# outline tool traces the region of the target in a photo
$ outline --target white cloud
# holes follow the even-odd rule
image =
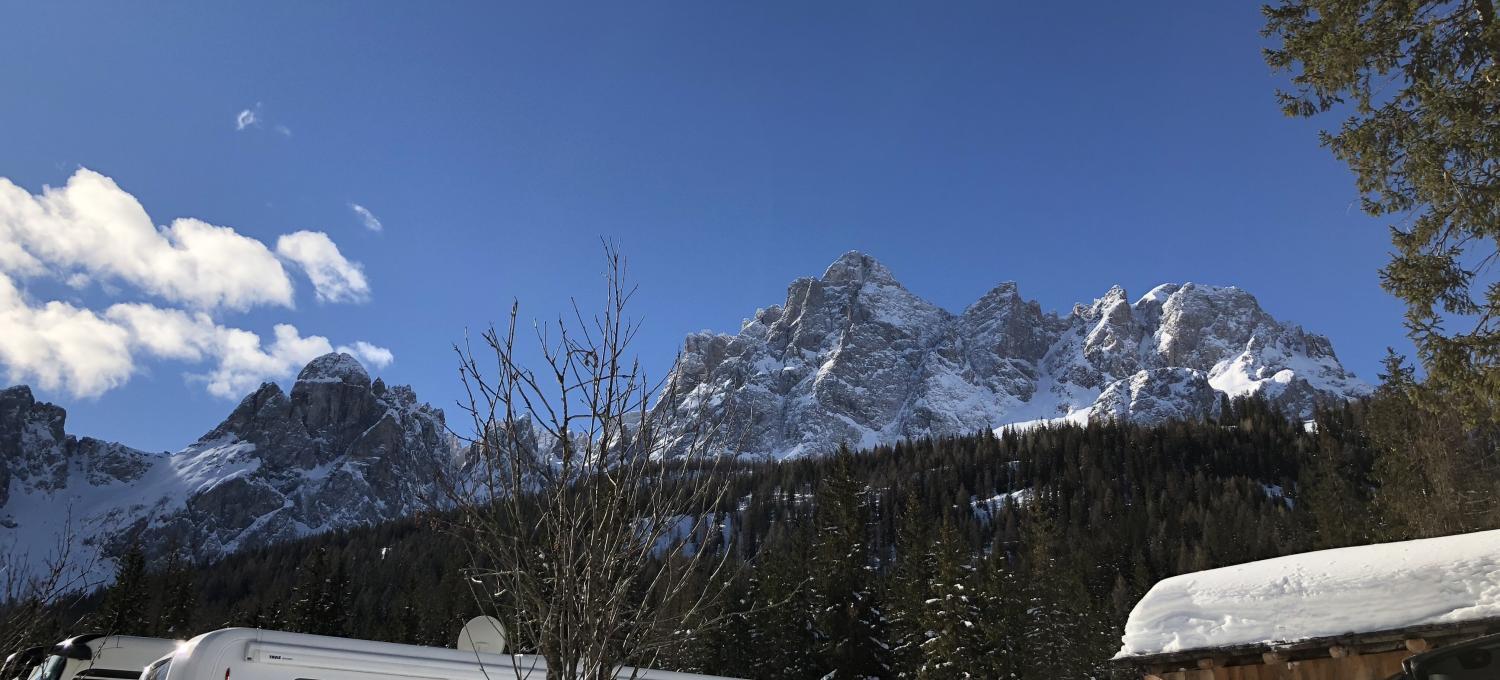
[[[276,132],[286,137],[292,137],[292,132],[287,126],[280,124],[276,124],[273,128]]]
[[[302,337],[297,328],[286,323],[274,326],[274,341],[263,349],[261,336],[249,331],[218,325],[207,314],[160,308],[142,304],[117,304],[106,310],[107,317],[129,331],[134,346],[149,355],[192,362],[213,359],[218,364],[207,373],[189,374],[190,378],[204,383],[212,395],[232,399],[240,398],[263,382],[290,376],[315,357],[332,351],[331,341],[321,336]]]
[[[349,206],[354,213],[358,216],[364,226],[369,230],[375,232],[379,232],[383,231],[383,225],[379,219],[368,209],[360,204],[350,203]]]
[[[203,383],[211,395],[238,400],[262,382],[290,377],[313,358],[334,350],[331,341],[320,335],[303,336],[295,326],[278,323],[267,346],[255,332],[219,325],[208,314],[139,303],[117,303],[100,314],[57,301],[36,305],[29,303],[9,278],[0,273],[0,328],[0,362],[7,366],[10,382],[31,382],[45,390],[66,391],[76,397],[93,397],[124,384],[136,371],[138,362],[148,358],[169,359],[191,363],[214,362],[207,372],[187,374],[192,380]],[[390,364],[395,359],[389,350],[361,340],[339,347],[377,370]]]
[[[356,341],[350,346],[339,346],[336,351],[350,354],[358,359],[368,367],[372,367],[376,369],[383,369],[394,361],[394,355],[389,349],[377,346],[364,341]]]
[[[222,340],[223,347],[218,366],[208,373],[197,377],[206,380],[208,392],[217,396],[234,399],[242,397],[263,382],[291,375],[314,358],[332,351],[330,342],[322,336],[302,337],[293,325],[279,324],[274,327],[274,341],[263,350],[259,335],[239,329],[224,329]]]
[[[322,232],[301,231],[279,237],[276,247],[276,254],[302,268],[313,284],[318,300],[326,302],[359,302],[369,299],[369,286],[360,266],[344,258],[332,240]]]
[[[12,383],[28,382],[47,390],[66,390],[75,396],[95,396],[125,383],[134,371],[129,333],[86,309],[55,301],[36,306],[29,305],[10,278],[0,273],[0,358]]]
[[[320,301],[366,301],[370,287],[359,265],[344,258],[327,234],[302,231],[281,237],[274,253],[266,244],[227,228],[186,217],[157,228],[140,203],[106,176],[81,168],[60,188],[45,187],[36,196],[0,176],[0,364],[10,382],[24,382],[77,397],[98,396],[127,382],[145,359],[201,364],[203,371],[186,374],[217,397],[238,398],[264,381],[289,377],[314,357],[334,350],[329,339],[316,335],[303,336],[294,325],[277,324],[270,338],[217,322],[213,314],[222,310],[242,310],[261,305],[291,307],[295,299],[288,261],[305,270]],[[49,277],[78,290],[94,287],[111,298],[141,292],[170,302],[170,307],[127,300],[97,311],[62,301],[32,301],[22,289],[25,279]],[[391,351],[361,340],[341,347],[376,369],[391,364]]]
[[[62,188],[45,187],[38,196],[0,177],[0,271],[23,277],[62,272],[78,283],[77,274],[121,281],[164,299],[203,309],[226,308],[240,310],[263,304],[293,306],[293,282],[273,253],[261,242],[228,228],[189,218],[175,219],[169,226],[158,229],[140,203],[108,177],[87,169],[79,169]]]
[[[242,131],[250,127],[259,127],[261,123],[260,112],[260,104],[258,103],[253,109],[244,109],[236,115],[235,123],[237,131]]]

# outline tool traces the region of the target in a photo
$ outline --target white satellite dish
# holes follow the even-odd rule
[[[506,646],[506,636],[504,627],[498,620],[490,616],[479,616],[472,619],[464,625],[458,637],[456,648],[465,651],[473,651],[477,653],[498,654],[504,653]]]

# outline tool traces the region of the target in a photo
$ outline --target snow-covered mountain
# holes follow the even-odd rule
[[[244,399],[220,425],[177,453],[148,453],[121,445],[67,435],[63,408],[36,401],[26,385],[0,390],[0,537],[0,544],[40,560],[54,547],[63,529],[70,526],[79,546],[116,555],[130,536],[138,536],[148,552],[158,553],[177,545],[203,559],[325,530],[409,516],[423,508],[440,472],[456,463],[441,411],[419,402],[410,388],[373,381],[356,359],[346,354],[327,354],[312,361],[301,372],[289,393],[269,382]]]
[[[1014,283],[1002,283],[960,314],[949,313],[906,290],[884,266],[854,251],[836,260],[821,277],[793,281],[784,304],[760,310],[734,336],[704,332],[689,336],[673,373],[678,389],[655,406],[672,440],[710,425],[718,429],[716,446],[721,452],[775,458],[827,454],[843,443],[862,448],[910,437],[966,434],[989,428],[1051,420],[1121,419],[1148,423],[1214,413],[1221,395],[1260,394],[1303,416],[1318,402],[1362,396],[1370,389],[1340,365],[1327,339],[1273,319],[1245,291],[1192,284],[1158,286],[1132,303],[1119,287],[1065,315],[1049,313],[1020,296]],[[441,474],[463,465],[438,410],[420,402],[408,386],[386,387],[348,354],[328,354],[304,367],[289,393],[269,382],[244,399],[220,425],[177,453],[148,453],[119,444],[67,435],[63,408],[37,401],[25,385],[0,390],[0,547],[44,557],[68,525],[86,550],[115,555],[132,536],[158,554],[175,544],[204,559],[330,529],[405,517],[426,507]]]
[[[775,458],[827,454],[844,442],[857,449],[913,437],[965,434],[991,428],[1053,420],[1120,419],[1146,423],[1213,413],[1221,395],[1261,394],[1294,414],[1307,415],[1320,400],[1343,400],[1367,394],[1370,388],[1341,366],[1326,338],[1274,319],[1244,290],[1187,283],[1159,285],[1132,303],[1119,286],[1060,317],[1021,297],[1014,283],[1002,283],[957,316],[907,291],[883,265],[866,255],[851,251],[834,262],[820,278],[801,278],[790,284],[785,304],[760,310],[733,335],[704,332],[688,336],[673,375],[677,389],[656,408],[680,439],[711,422],[719,451]]]

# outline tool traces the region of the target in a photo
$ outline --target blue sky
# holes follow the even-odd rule
[[[664,372],[684,333],[705,328],[731,332],[758,307],[780,303],[792,278],[816,274],[846,249],[864,250],[885,262],[912,291],[957,311],[1005,279],[1052,311],[1097,297],[1118,282],[1134,296],[1168,280],[1238,285],[1256,294],[1271,313],[1330,336],[1344,364],[1371,381],[1387,345],[1405,348],[1399,305],[1380,290],[1376,273],[1389,249],[1385,226],[1359,213],[1350,173],[1316,143],[1317,123],[1286,119],[1276,110],[1255,3],[549,3],[346,3],[11,3],[0,21],[0,175],[33,196],[87,167],[139,201],[156,225],[192,217],[274,247],[280,236],[305,231],[327,235],[343,264],[360,267],[368,289],[322,300],[304,268],[285,266],[294,296],[279,303],[206,306],[100,275],[70,287],[57,274],[13,279],[34,307],[53,301],[100,315],[113,304],[138,303],[205,315],[213,328],[251,331],[269,344],[276,323],[339,346],[361,340],[390,351],[395,360],[377,372],[445,408],[459,395],[450,344],[466,329],[501,319],[512,297],[539,316],[596,291],[599,236],[615,238],[631,258],[646,324],[640,347],[648,365]],[[118,386],[82,397],[61,386],[38,393],[70,409],[70,430],[152,449],[176,449],[214,426],[235,403],[205,389],[212,361],[140,355]],[[366,228],[350,204],[366,206],[384,227]],[[237,116],[248,109],[256,120],[238,130]]]

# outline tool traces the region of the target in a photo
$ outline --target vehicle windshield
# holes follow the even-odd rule
[[[157,662],[153,665],[148,667],[140,680],[164,680],[167,676],[172,659],[168,657]]]
[[[67,663],[67,658],[63,656],[54,654],[47,657],[45,661],[34,669],[27,680],[59,680]]]

